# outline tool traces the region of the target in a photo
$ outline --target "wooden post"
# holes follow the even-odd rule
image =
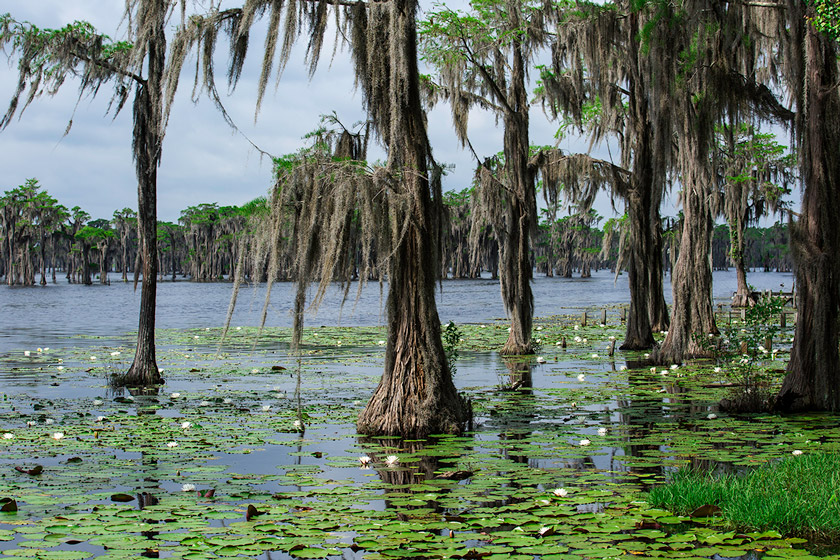
[[[608,354],[611,358],[614,354],[615,346],[615,340],[611,340],[610,343]]]
[[[607,319],[607,311],[606,309],[602,309],[601,314],[601,323],[602,325],[606,325]]]
[[[772,349],[772,337],[770,336],[766,336],[765,339],[764,343],[764,347],[767,352],[770,352]]]
[[[786,328],[786,314],[783,310],[780,315],[780,326],[782,329]]]
[[[621,321],[622,323],[626,322],[627,308],[622,307],[621,312]]]
[[[562,338],[561,346],[564,351],[567,347],[567,343],[566,338],[564,335]]]
[[[586,327],[587,323],[587,313],[585,310],[582,315],[582,324],[580,324],[584,327]]]
[[[742,308],[740,312],[740,318],[742,322],[746,320],[746,309],[744,308]]]

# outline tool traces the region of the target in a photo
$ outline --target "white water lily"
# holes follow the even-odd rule
[[[58,441],[64,438],[65,434],[61,432],[56,432],[51,435],[52,438]]]
[[[207,327],[206,326],[205,331],[210,331],[210,329],[211,328]]]
[[[594,353],[590,356],[593,358],[597,358],[600,356],[596,353]]]
[[[98,416],[97,415],[96,421],[99,422],[103,422],[108,417],[104,416],[100,416],[102,415]]]
[[[541,343],[541,339],[540,338],[536,338],[535,341],[536,344],[540,344]],[[463,339],[460,340],[463,341]]]
[[[585,374],[581,373],[582,374],[578,374],[577,379],[581,382],[585,381]]]
[[[170,397],[174,399],[178,398],[181,396],[180,393],[176,392],[174,392],[170,394]]]
[[[32,420],[28,421],[27,420],[26,425],[29,427],[31,427],[35,425],[37,423],[34,421],[30,421]]]
[[[261,408],[262,411],[266,412],[270,410],[271,408],[271,406],[269,405],[263,405]]]
[[[372,461],[371,457],[367,456],[361,456],[357,458],[361,466],[368,466],[371,462]]]
[[[396,455],[391,455],[386,457],[385,462],[386,466],[391,467],[395,466],[399,463],[399,459]]]
[[[651,367],[650,370],[653,373],[657,372],[656,371],[656,367]]]
[[[294,420],[293,425],[295,429],[300,429],[302,426],[302,424],[300,420]]]
[[[166,444],[168,448],[173,448],[178,447],[178,443],[174,441],[171,441]]]
[[[51,349],[49,347],[45,347],[43,350],[43,352],[47,352]]]
[[[183,429],[187,429],[191,427],[192,425],[192,423],[188,421],[185,421],[181,423],[180,427]]]
[[[716,419],[717,417],[717,415],[713,413],[711,413],[707,415],[707,419],[712,420]]]
[[[6,439],[11,440],[9,439],[14,439],[14,434],[8,432],[3,434],[3,438]]]
[[[56,369],[59,371],[63,371],[64,370],[64,366],[59,365]]]
[[[671,370],[677,370],[679,367],[679,365],[677,364],[672,364],[670,367]]]
[[[607,428],[603,427],[600,427],[597,432],[599,436],[605,436],[607,433]]]
[[[608,338],[611,342],[612,341],[616,340],[616,337],[615,336],[611,336]]]
[[[588,343],[588,339],[587,338],[583,338],[582,340],[582,344],[583,342],[584,344]]]
[[[103,404],[103,401],[99,399],[94,399],[93,401],[93,405],[98,406]]]
[[[31,353],[29,350],[25,350],[27,351],[24,351],[24,356],[26,357],[30,357]]]
[[[51,418],[47,418],[45,421],[45,424],[49,425],[54,424],[55,420]]]
[[[181,490],[184,492],[190,492],[195,491],[196,488],[194,484],[189,483],[185,483],[184,485],[183,483]]]
[[[91,361],[95,361],[97,360],[97,356],[93,355],[89,357]]]
[[[113,357],[115,357],[121,355],[121,352],[119,351],[114,351],[109,354]]]
[[[543,330],[543,327],[541,326],[537,326],[539,327],[536,327],[537,332],[538,331]]]
[[[791,452],[793,456],[798,456],[803,454],[803,451],[798,449]]]
[[[194,335],[193,339],[194,338],[195,339],[199,339],[200,337],[198,335]]]
[[[242,329],[242,327],[241,326],[237,326],[236,329],[238,331]]]
[[[251,370],[251,374],[256,374],[260,373],[260,370],[256,368],[255,368]]]
[[[578,343],[582,342],[582,338],[579,336],[575,336],[574,339],[574,341]]]
[[[557,488],[552,491],[555,496],[560,497],[565,497],[568,495],[568,491],[564,488]]]
[[[660,375],[664,376],[668,374],[670,370],[664,369],[662,371],[661,369]]]
[[[386,344],[385,340],[379,340],[378,343],[379,346],[384,345]]]
[[[546,359],[542,356],[538,356],[536,359],[536,362],[539,363],[546,363]]]
[[[212,402],[204,400],[199,403],[200,408],[201,407],[203,407],[210,406]]]
[[[718,366],[714,368],[714,372],[716,373],[720,373],[722,372],[722,368]]]
[[[574,328],[574,330],[578,330],[579,329],[579,325],[575,325]]]
[[[159,367],[158,372],[159,374],[163,374],[164,372],[164,370],[160,368]]]
[[[222,402],[225,404],[231,404],[232,402],[233,401],[229,398],[224,398]]]
[[[591,443],[592,442],[588,439],[581,439],[579,443],[580,446],[589,446]]]
[[[644,358],[649,358],[650,356],[650,354],[649,353],[645,353],[644,356]]]

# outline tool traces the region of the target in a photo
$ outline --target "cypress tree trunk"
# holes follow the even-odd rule
[[[372,10],[370,18],[388,17],[390,86],[388,90],[390,114],[389,151],[389,167],[401,174],[401,185],[408,200],[402,207],[406,214],[393,217],[399,223],[410,223],[404,236],[394,239],[394,249],[389,261],[389,291],[387,301],[388,336],[383,377],[357,423],[358,432],[368,435],[394,435],[419,438],[435,433],[461,433],[468,418],[468,409],[455,389],[444,353],[434,291],[438,270],[438,237],[427,167],[429,149],[420,97],[416,39],[416,0],[392,0],[386,8],[380,5]]]
[[[161,125],[162,99],[162,84],[166,46],[164,30],[166,3],[161,0],[144,0],[140,8],[139,19],[154,18],[154,22],[149,26],[147,43],[148,77],[145,83],[138,84],[134,102],[134,133],[133,141],[135,165],[138,182],[138,212],[139,248],[143,275],[137,344],[134,360],[124,378],[125,384],[139,386],[153,385],[162,381],[156,362],[155,341],[155,330],[157,261],[156,176],[162,142]]]
[[[838,77],[835,44],[814,29],[812,23],[807,23],[804,37],[805,73],[804,114],[802,137],[802,172],[805,185],[802,201],[802,212],[799,221],[791,226],[791,241],[796,269],[796,281],[798,292],[798,314],[793,345],[787,373],[775,405],[782,410],[840,410],[840,357],[838,353],[840,300],[840,229],[836,226],[840,211],[840,197],[836,194],[840,180],[840,157],[836,154],[840,141],[840,95],[837,90]],[[807,9],[813,17],[813,6]]]
[[[683,188],[681,197],[684,214],[684,222],[681,238],[679,255],[672,273],[673,309],[671,325],[661,347],[654,353],[654,360],[663,363],[679,363],[689,358],[705,356],[709,353],[699,342],[699,338],[718,333],[715,322],[712,298],[711,244],[713,231],[713,225],[708,188],[712,183],[707,145],[702,134],[697,134],[694,113],[684,111],[682,118],[679,143]]]

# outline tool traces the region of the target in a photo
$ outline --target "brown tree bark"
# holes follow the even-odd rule
[[[123,380],[126,385],[145,386],[161,383],[162,379],[156,362],[155,339],[156,290],[157,276],[157,239],[156,180],[162,142],[161,123],[163,105],[162,94],[162,84],[166,47],[164,29],[166,2],[159,0],[143,0],[138,17],[142,20],[148,18],[155,20],[150,26],[147,42],[148,77],[144,83],[138,84],[134,102],[134,136],[133,141],[135,166],[138,183],[138,209],[139,251],[141,255],[143,273],[137,342],[134,360]]]
[[[837,151],[840,140],[840,94],[838,90],[837,44],[818,32],[800,15],[801,20],[792,26],[804,25],[805,86],[804,103],[800,102],[802,148],[802,176],[805,184],[799,221],[791,224],[791,241],[796,269],[796,284],[798,292],[798,312],[794,340],[785,378],[776,402],[776,407],[784,411],[803,410],[840,410],[840,354],[837,349],[840,336],[840,235],[837,221],[840,216],[840,158]],[[797,15],[803,4],[797,0],[790,11]],[[813,17],[813,6],[807,9]]]
[[[389,96],[389,115],[377,115],[378,125],[383,129],[383,121],[388,123],[389,167],[402,174],[401,185],[408,200],[404,216],[394,216],[398,223],[409,222],[405,235],[395,241],[394,251],[389,260],[389,290],[386,304],[388,328],[384,373],[373,395],[357,421],[358,432],[367,435],[396,435],[413,438],[421,438],[436,433],[461,433],[469,416],[468,408],[454,386],[443,348],[435,295],[438,266],[438,238],[427,166],[429,148],[420,96],[416,36],[417,0],[391,0],[386,11],[378,7],[369,17],[389,17],[390,85],[387,92],[368,92],[369,99],[377,94]]]

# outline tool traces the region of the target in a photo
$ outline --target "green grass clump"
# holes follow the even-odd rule
[[[687,515],[703,505],[715,505],[721,508],[720,515],[726,524],[737,530],[773,530],[788,536],[800,536],[825,542],[840,543],[840,453],[826,453],[795,456],[761,466],[742,475],[717,475],[689,470],[679,470],[668,484],[654,488],[648,497],[651,505]]]

